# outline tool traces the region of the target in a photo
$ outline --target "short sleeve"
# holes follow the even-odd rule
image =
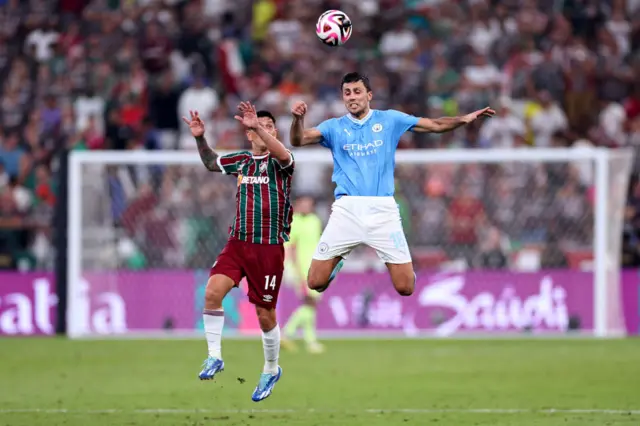
[[[387,110],[387,114],[393,123],[394,129],[397,133],[398,137],[407,131],[412,130],[419,120],[418,117],[395,110]]]
[[[331,120],[326,120],[319,124],[316,128],[322,134],[322,139],[319,144],[327,148],[332,148],[333,144],[331,134],[332,122],[336,119],[329,119]]]
[[[289,150],[286,150],[289,152],[290,156],[290,161],[286,164],[281,164],[277,159],[273,158],[273,160],[275,163],[277,168],[282,172],[290,175],[293,174],[295,167],[295,158],[293,153]]]
[[[241,161],[246,158],[246,153],[242,152],[238,152],[236,153],[232,153],[221,156],[218,157],[217,162],[218,166],[223,174],[237,176]]]

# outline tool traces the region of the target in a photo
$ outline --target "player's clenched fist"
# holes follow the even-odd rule
[[[296,101],[298,102],[295,102],[291,109],[291,111],[294,116],[299,118],[304,116],[305,115],[307,111],[307,104],[301,101]]]
[[[203,136],[205,131],[204,124],[199,115],[198,111],[189,111],[190,115],[190,119],[185,118],[187,117],[182,117],[183,121],[188,125],[193,136],[196,138]]]

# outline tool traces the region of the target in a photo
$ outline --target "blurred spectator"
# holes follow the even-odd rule
[[[268,28],[268,33],[272,38],[278,51],[282,58],[286,60],[290,59],[294,52],[296,46],[296,42],[300,39],[300,35],[303,29],[300,21],[293,17],[294,9],[283,3],[276,18],[270,24]]]
[[[55,29],[55,18],[50,18],[46,23],[35,29],[27,36],[26,42],[26,46],[27,53],[33,53],[33,56],[38,62],[43,63],[48,61],[53,55],[53,45],[59,41],[59,34]]]
[[[512,107],[510,99],[502,99],[498,109],[498,115],[491,120],[486,121],[482,126],[480,130],[480,135],[481,145],[486,147],[507,148],[512,148],[524,145],[525,127],[523,120],[518,116],[512,112]]]
[[[157,85],[151,90],[150,97],[150,110],[149,112],[154,128],[158,130],[158,136],[162,149],[177,149],[178,147],[176,143],[180,124],[179,117],[178,105],[180,97],[180,90],[175,82],[171,73],[167,72],[162,77]]]
[[[76,129],[81,131],[87,128],[91,117],[94,118],[98,133],[104,131],[105,126],[103,118],[105,110],[105,103],[104,99],[97,95],[93,88],[87,88],[84,93],[77,97],[74,103],[74,112],[76,119]]]
[[[501,238],[500,231],[496,228],[492,227],[484,234],[486,234],[479,248],[479,252],[474,262],[474,266],[477,268],[493,270],[506,268],[508,265],[508,261],[506,256],[501,247]]]
[[[568,261],[565,253],[560,246],[558,241],[554,234],[550,234],[549,238],[548,238],[540,256],[540,268],[545,269],[559,269],[568,267]]]
[[[25,179],[30,170],[31,164],[30,158],[28,154],[19,144],[18,134],[14,131],[10,131],[2,140],[2,145],[0,145],[0,160],[3,164],[6,174],[17,182],[24,182]]]
[[[448,239],[446,245],[452,254],[451,258],[462,257],[470,266],[478,240],[478,233],[481,227],[485,222],[485,214],[484,207],[481,200],[474,196],[469,187],[465,185],[462,185],[457,196],[451,202],[449,206],[447,219],[448,235]]]
[[[162,32],[158,23],[154,22],[149,22],[146,27],[141,41],[140,50],[140,55],[145,68],[150,74],[155,75],[167,70],[169,66],[169,59],[172,49],[172,43],[165,33]]]
[[[177,115],[180,117],[189,117],[189,111],[198,111],[203,120],[210,122],[213,113],[219,104],[219,100],[218,95],[215,90],[205,85],[204,77],[201,75],[196,75],[191,86],[185,90],[179,98]],[[195,147],[188,127],[182,120],[180,120],[181,132],[181,147]]]
[[[619,103],[614,101],[603,101],[602,103],[603,107],[599,115],[599,123],[607,138],[613,142],[617,146],[626,145],[626,132],[623,130],[627,119],[625,108]]]
[[[437,247],[442,246],[445,242],[447,215],[447,206],[445,196],[445,189],[443,184],[437,176],[426,177],[423,188],[424,196],[420,197],[419,201],[415,203],[417,220],[416,233],[410,242],[431,247]]]
[[[553,99],[548,91],[542,89],[537,96],[537,102],[530,103],[525,114],[527,126],[530,132],[529,137],[529,143],[537,147],[547,147],[551,146],[551,138],[554,133],[567,129],[567,119],[565,114],[559,106]]]

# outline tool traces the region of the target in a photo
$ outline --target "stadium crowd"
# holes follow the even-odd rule
[[[53,265],[51,221],[58,192],[59,155],[65,150],[191,150],[196,146],[179,117],[195,108],[207,122],[208,140],[219,149],[247,149],[242,127],[232,118],[238,101],[246,98],[274,112],[282,139],[288,144],[290,100],[305,100],[310,107],[306,123],[311,125],[344,112],[338,88],[344,70],[365,70],[373,84],[375,109],[393,108],[428,117],[459,114],[492,104],[499,116],[443,135],[407,136],[400,143],[401,149],[583,146],[638,147],[640,137],[640,0],[324,0],[56,0],[0,0],[0,268],[47,269]],[[524,248],[537,247],[537,267],[581,266],[579,253],[591,251],[593,215],[592,169],[575,163],[559,165],[482,165],[398,166],[398,198],[409,237],[420,265],[430,266],[457,259],[472,267],[501,268],[522,266]],[[233,210],[234,179],[213,178],[202,171],[162,168],[110,168],[104,181],[103,198],[87,208],[108,204],[109,224],[121,230],[114,252],[95,255],[101,260],[124,253],[129,268],[177,264],[207,267],[223,242]],[[344,47],[334,49],[321,45],[313,31],[317,17],[329,7],[346,11],[354,22],[354,36]],[[640,266],[640,184],[633,178],[625,217],[623,264]],[[326,218],[333,194],[328,167],[299,167],[295,190],[316,197],[321,215]]]

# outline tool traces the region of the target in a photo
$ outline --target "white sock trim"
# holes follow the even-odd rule
[[[221,346],[222,332],[224,325],[224,312],[221,308],[216,310],[205,310],[203,314],[204,329],[208,347],[208,352],[209,356],[221,359]]]

